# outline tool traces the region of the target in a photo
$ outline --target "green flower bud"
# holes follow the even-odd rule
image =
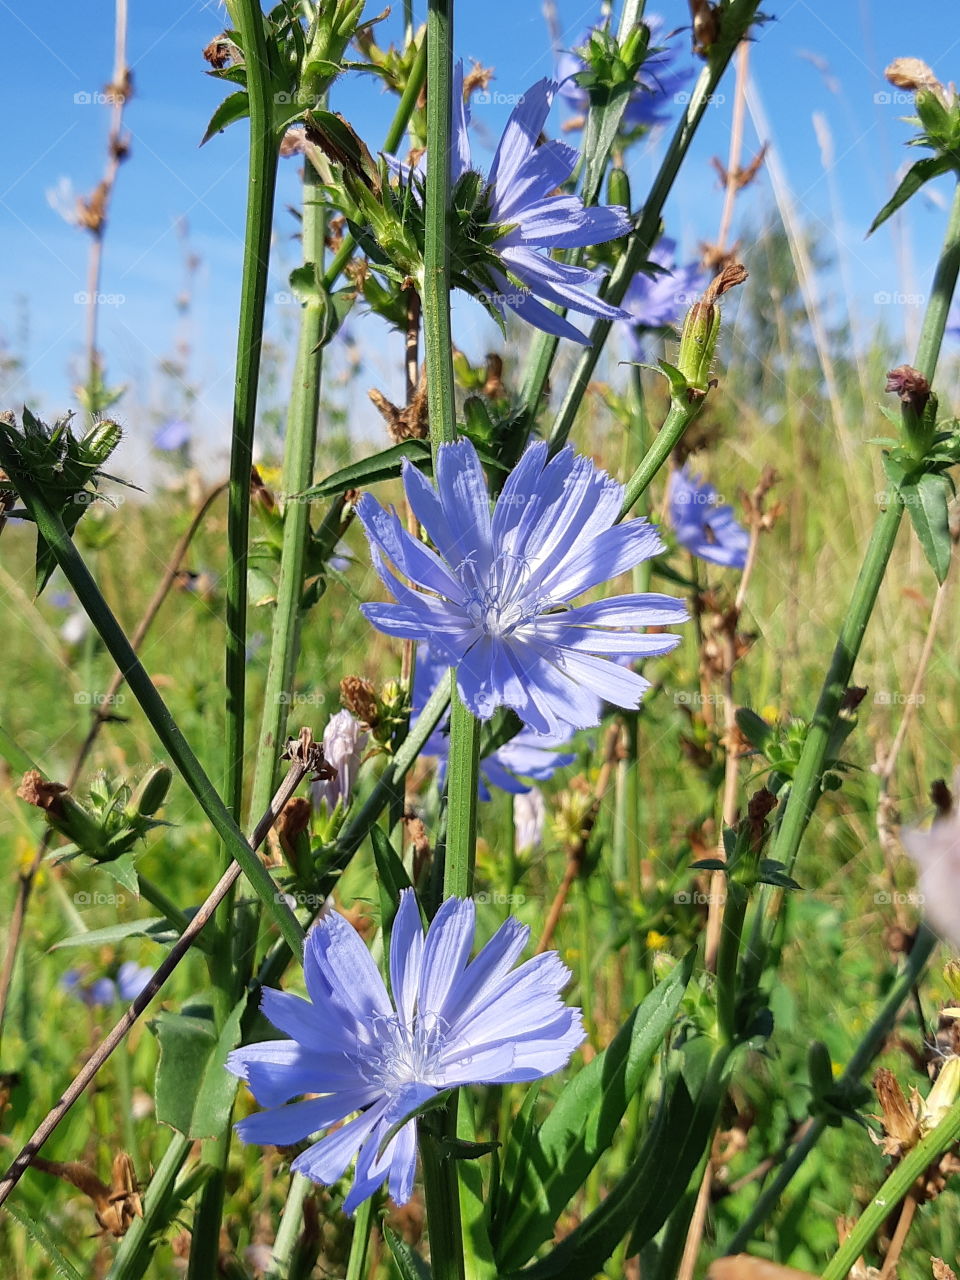
[[[631,196],[629,179],[624,169],[616,166],[610,170],[607,187],[607,201],[609,205],[621,206],[631,210]]]
[[[122,432],[120,426],[112,420],[103,420],[96,423],[82,438],[81,447],[90,463],[97,467],[102,466],[107,460],[119,444],[122,437]]]
[[[127,813],[131,816],[151,816],[157,812],[165,801],[171,785],[173,776],[170,768],[164,765],[156,765],[147,772],[136,787],[127,806]]]
[[[746,279],[748,271],[740,264],[731,262],[727,264],[707,288],[702,299],[693,304],[685,318],[681,333],[677,368],[686,381],[688,397],[692,400],[705,396],[710,386],[710,374],[720,328],[720,312],[716,302],[722,295]]]

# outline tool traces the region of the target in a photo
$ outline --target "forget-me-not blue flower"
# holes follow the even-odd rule
[[[362,611],[380,631],[405,639],[429,642],[456,670],[458,692],[471,713],[486,720],[501,706],[512,707],[527,727],[555,738],[565,732],[598,724],[603,701],[635,709],[650,683],[617,660],[667,654],[680,640],[675,634],[643,634],[641,628],[679,623],[688,617],[683,601],[662,594],[629,594],[572,606],[573,599],[664,549],[657,529],[642,518],[618,523],[624,487],[568,445],[550,459],[544,442],[530,444],[505,482],[492,514],[483,470],[473,444],[462,440],[438,448],[435,489],[413,465],[404,464],[403,475],[409,505],[437,550],[410,535],[398,517],[365,493],[356,509],[370,542],[374,565],[397,602],[364,604]]]
[[[528,940],[529,930],[510,917],[471,962],[476,909],[472,900],[446,899],[425,935],[414,892],[405,889],[392,930],[389,959],[392,1000],[369,951],[352,925],[336,911],[322,918],[308,936],[305,949],[305,979],[309,1000],[267,988],[262,991],[262,1011],[274,1026],[291,1038],[248,1045],[230,1053],[227,1068],[245,1080],[266,1111],[251,1115],[236,1126],[242,1141],[287,1146],[347,1121],[295,1158],[292,1169],[322,1184],[336,1183],[356,1156],[355,1180],[343,1207],[350,1214],[386,1180],[395,1203],[404,1204],[412,1194],[416,1165],[417,1120],[409,1120],[378,1155],[388,1131],[440,1091],[462,1085],[533,1081],[562,1068],[584,1038],[580,1010],[563,1005],[559,994],[571,976],[555,952],[543,953],[514,968]]]

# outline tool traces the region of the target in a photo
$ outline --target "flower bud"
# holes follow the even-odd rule
[[[94,424],[91,428],[83,437],[81,445],[89,460],[94,466],[99,467],[104,464],[119,444],[122,436],[122,431],[118,424],[111,420],[103,420]]]
[[[629,179],[625,169],[615,165],[610,172],[607,187],[607,204],[624,207],[629,211],[631,207],[631,195]]]
[[[164,803],[172,782],[172,771],[166,765],[156,765],[145,774],[134,791],[127,807],[127,815],[149,817],[156,813]]]
[[[689,399],[703,398],[710,386],[710,374],[720,328],[720,312],[716,302],[723,294],[746,279],[747,271],[740,263],[728,263],[706,289],[702,299],[693,304],[685,318],[681,332],[677,368],[687,381]]]
[[[922,1132],[927,1133],[939,1125],[960,1095],[960,1057],[952,1056],[946,1060],[930,1092],[924,1102],[920,1120]]]

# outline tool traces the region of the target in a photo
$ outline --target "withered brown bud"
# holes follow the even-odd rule
[[[884,73],[886,79],[895,86],[915,93],[922,90],[934,92],[942,99],[944,95],[943,86],[929,66],[920,59],[913,57],[900,57],[890,63]]]
[[[18,797],[27,803],[58,816],[63,809],[59,798],[68,790],[63,784],[47,781],[39,771],[31,770],[24,774],[16,793]]]
[[[845,691],[839,709],[842,712],[849,712],[853,711],[858,707],[865,697],[868,691],[866,687],[849,686]]]
[[[908,1102],[893,1072],[881,1066],[876,1072],[873,1083],[881,1110],[881,1119],[885,1136],[878,1142],[885,1154],[898,1157],[914,1147],[921,1138],[919,1114],[919,1096],[914,1088],[911,1092],[911,1103]]]
[[[308,798],[295,796],[289,800],[275,823],[275,828],[283,848],[288,851],[300,834],[308,828],[312,807]]]
[[[286,130],[280,143],[279,152],[282,159],[304,152],[304,144],[305,136],[302,128],[291,127]]]
[[[505,396],[505,389],[502,381],[503,367],[503,360],[497,353],[488,353],[486,357],[486,378],[483,389],[484,395],[491,399],[499,399]]]
[[[486,90],[494,76],[494,67],[485,67],[475,60],[471,59],[473,64],[469,72],[464,76],[463,89],[465,100],[469,100],[470,96],[477,90]]]
[[[340,681],[340,695],[343,706],[349,711],[363,724],[371,729],[375,729],[379,722],[379,704],[374,687],[369,681],[357,676],[347,676]]]
[[[933,782],[930,789],[931,800],[937,810],[940,817],[949,817],[953,811],[954,804],[952,794],[944,779],[938,779]]]
[[[390,401],[377,389],[373,388],[368,391],[368,396],[385,421],[390,439],[397,443],[410,439],[425,439],[429,434],[428,411],[428,401],[425,366],[422,366],[419,378],[412,400],[405,408],[401,409]]]
[[[274,495],[265,484],[257,467],[251,467],[250,491],[251,501],[262,506],[266,511],[273,511],[276,505]]]
[[[885,388],[886,392],[895,392],[901,401],[913,409],[918,416],[922,415],[931,394],[930,382],[916,369],[907,365],[902,365],[888,372]]]
[[[216,38],[205,47],[202,54],[203,58],[216,70],[221,70],[229,66],[231,62],[242,61],[242,56],[238,47],[225,34]]]

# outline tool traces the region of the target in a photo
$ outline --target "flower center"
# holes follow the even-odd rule
[[[467,593],[467,612],[472,622],[488,635],[499,637],[505,636],[549,607],[535,595],[527,595],[522,588],[527,574],[527,563],[521,558],[501,554],[495,561],[488,575],[481,576],[472,560],[464,560],[458,568],[458,574]]]
[[[443,1020],[429,1013],[414,1016],[412,1027],[405,1025],[397,1014],[377,1016],[372,1022],[373,1043],[358,1045],[356,1059],[359,1072],[366,1082],[390,1093],[409,1083],[438,1084],[439,1063],[447,1027]]]

